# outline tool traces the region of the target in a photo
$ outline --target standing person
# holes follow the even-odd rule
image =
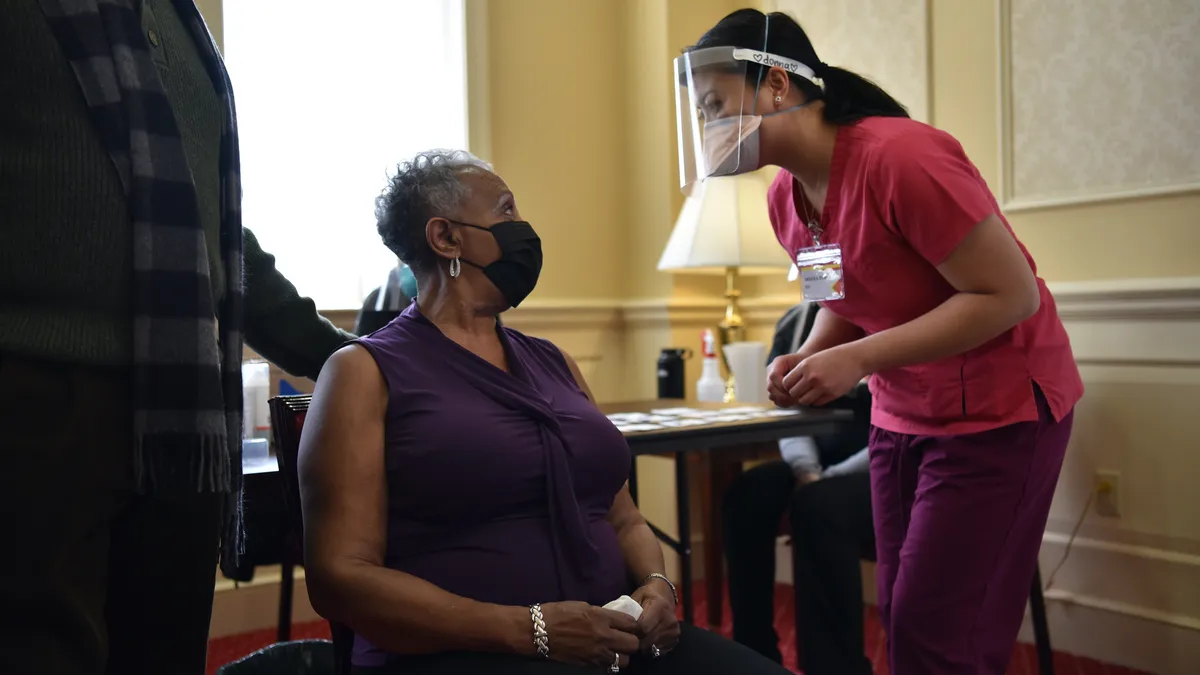
[[[786,515],[791,527],[792,570],[797,602],[795,627],[802,649],[800,666],[806,675],[870,675],[873,666],[864,653],[863,598],[860,560],[875,558],[867,450],[870,397],[862,386],[852,396],[831,404],[854,410],[854,422],[829,435],[780,439],[781,460],[758,465],[736,478],[723,500],[723,526],[734,639],[779,663],[783,662],[774,622],[776,544],[781,519]],[[788,312],[778,323],[769,360],[797,350],[807,336],[820,309],[807,302]]]
[[[232,94],[215,47],[192,0],[0,0],[0,260],[0,511],[6,515],[6,551],[0,561],[0,673],[79,675],[202,674],[205,661],[219,540],[224,529],[222,568],[235,569],[240,513],[242,405],[240,371],[243,341],[290,372],[315,379],[328,355],[349,337],[319,317],[312,302],[299,296],[240,222],[237,141]]]
[[[888,637],[892,674],[1004,673],[1015,640],[1082,383],[1053,300],[1030,255],[1013,234],[980,173],[951,135],[909,119],[904,108],[883,90],[854,73],[822,63],[800,25],[784,14],[745,9],[725,17],[676,62],[680,107],[681,168],[683,183],[775,165],[783,168],[769,192],[769,213],[779,241],[797,262],[807,298],[825,306],[803,347],[771,364],[769,394],[778,406],[821,405],[848,391],[869,373],[873,398],[870,468],[877,548],[879,611]]]

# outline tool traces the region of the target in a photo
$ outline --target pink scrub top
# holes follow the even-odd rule
[[[1012,231],[981,175],[952,135],[907,118],[872,117],[838,129],[825,204],[821,217],[821,244],[839,244],[843,256],[844,299],[824,302],[822,306],[871,334],[902,325],[934,309],[957,292],[937,270],[972,229],[993,213]],[[974,433],[1039,418],[1033,383],[1041,388],[1057,421],[1070,413],[1084,391],[1067,335],[1045,282],[1039,277],[1040,307],[1036,314],[989,342],[967,352],[941,360],[874,373],[871,378],[873,425],[898,433],[941,436]],[[778,239],[794,261],[799,250],[815,245],[804,214],[815,213],[792,175],[782,170],[769,190],[768,211]],[[1035,275],[1037,264],[1017,240]]]

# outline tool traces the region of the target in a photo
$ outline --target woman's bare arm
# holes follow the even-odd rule
[[[858,340],[863,337],[864,333],[861,328],[830,311],[823,308],[819,308],[813,327],[805,341],[797,353],[806,356],[810,356],[819,352]]]
[[[631,578],[636,583],[640,583],[653,573],[665,574],[665,563],[661,548],[655,535],[633,501],[627,484],[617,493],[607,518],[617,534],[619,544]],[[563,352],[564,357],[577,384],[590,400],[595,401],[591,391],[573,358]],[[673,599],[671,592],[664,582],[659,581],[665,597]]]
[[[349,625],[381,649],[397,653],[418,654],[457,650],[534,654],[529,613],[526,608],[486,604],[452,594],[416,577],[383,566],[386,539],[386,488],[384,464],[384,423],[388,398],[385,382],[373,358],[362,346],[352,345],[336,352],[323,369],[304,426],[299,455],[299,475],[304,518],[306,579],[312,605],[323,617]]]
[[[958,292],[936,308],[909,322],[845,345],[868,372],[933,361],[963,353],[988,342],[1035,314],[1040,307],[1040,289],[1029,263],[1017,242],[1000,218],[993,214],[975,226],[937,269]]]
[[[617,493],[607,519],[616,532],[622,552],[631,580],[639,585],[651,574],[665,574],[665,563],[660,545],[655,535],[633,501],[627,485]],[[662,596],[674,602],[673,595],[668,585],[659,579],[648,582],[661,585]]]

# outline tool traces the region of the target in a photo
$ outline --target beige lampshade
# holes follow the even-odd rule
[[[772,174],[758,171],[738,176],[710,178],[694,186],[692,193],[684,203],[658,265],[660,271],[683,271],[701,273],[721,273],[727,267],[737,267],[742,274],[759,274],[776,273],[791,266],[789,258],[777,241],[768,217],[767,193]]]

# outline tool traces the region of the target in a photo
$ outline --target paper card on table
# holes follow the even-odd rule
[[[706,413],[706,411],[684,407],[673,408],[658,409],[650,410],[651,414],[660,415],[685,416],[693,416]]]
[[[648,424],[640,423],[636,424],[616,425],[619,431],[623,433],[647,431],[663,429],[665,427],[655,424]]]
[[[608,416],[609,420],[615,424],[624,423],[640,423],[650,421],[650,415],[643,413],[615,413]]]
[[[706,420],[691,418],[681,418],[672,420],[659,422],[663,427],[674,428],[679,428],[695,426],[702,426],[710,423]]]
[[[724,415],[713,416],[707,420],[714,423],[727,423],[732,422],[747,421],[754,418],[744,415],[734,415],[722,414]]]

